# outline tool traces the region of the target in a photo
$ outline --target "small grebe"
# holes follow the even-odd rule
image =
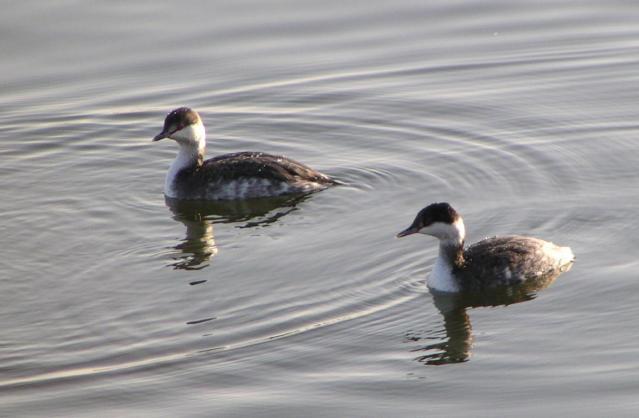
[[[168,198],[183,199],[219,200],[242,199],[319,191],[337,183],[328,176],[300,163],[282,156],[278,156],[257,152],[240,152],[223,155],[204,161],[206,143],[204,126],[198,113],[186,106],[171,111],[166,117],[162,131],[154,137],[153,141],[169,138],[175,140],[180,147],[178,155],[171,165],[166,177],[164,191]]]
[[[491,288],[520,285],[525,282],[542,280],[549,275],[556,275],[569,269],[575,258],[570,248],[557,246],[553,243],[530,237],[518,236],[508,236],[488,238],[478,242],[464,250],[465,227],[461,216],[447,203],[435,203],[426,207],[419,212],[410,227],[399,233],[396,237],[402,237],[416,233],[420,233],[433,236],[440,240],[439,254],[432,271],[427,280],[428,287],[441,292],[480,291]]]

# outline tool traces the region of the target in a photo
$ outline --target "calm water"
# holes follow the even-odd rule
[[[632,2],[283,1],[239,2],[14,2],[0,14],[0,191],[0,284],[0,416],[237,416],[381,417],[386,416],[636,416],[639,409],[638,207],[639,203],[639,5]],[[449,310],[450,302],[429,294],[424,282],[436,255],[436,242],[426,237],[393,238],[426,203],[448,200],[464,215],[470,242],[493,234],[514,233],[538,236],[573,248],[578,262],[547,289],[497,306]],[[171,142],[151,143],[169,109],[186,104],[200,111],[208,129],[209,155],[245,149],[287,154],[347,183],[308,197],[206,205],[181,205],[165,201],[162,192],[165,172],[177,149]]]

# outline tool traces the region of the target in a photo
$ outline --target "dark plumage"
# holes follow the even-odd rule
[[[166,117],[162,131],[152,139],[156,141],[166,138],[174,139],[180,146],[180,150],[167,175],[165,186],[165,195],[171,198],[182,199],[224,200],[274,196],[287,194],[308,193],[320,190],[338,183],[328,176],[289,158],[257,152],[242,152],[223,155],[204,161],[205,143],[205,132],[203,123],[198,113],[186,106],[171,111]]]
[[[179,171],[175,180],[175,188],[178,194],[176,198],[193,199],[205,199],[215,196],[221,197],[231,194],[241,194],[240,198],[245,198],[309,192],[314,189],[308,187],[308,183],[315,183],[319,186],[329,186],[337,183],[331,178],[303,164],[283,156],[279,156],[256,152],[238,152],[215,157],[183,169]],[[241,189],[246,188],[243,193],[239,190],[235,193],[234,189]]]
[[[556,276],[566,270],[564,263],[573,260],[558,261],[553,247],[558,248],[553,244],[536,238],[520,236],[503,236],[484,239],[466,248],[462,253],[462,257],[454,264],[452,272],[463,290],[475,292],[488,288],[492,288],[521,285],[525,282],[545,282],[549,277]]]
[[[460,215],[447,203],[442,202],[438,203],[434,203],[420,210],[416,216],[410,228],[420,229],[421,228],[436,222],[451,224],[460,218]]]
[[[434,203],[422,209],[408,228],[397,235],[399,237],[417,233],[432,235],[440,240],[439,255],[429,279],[429,286],[439,291],[466,291],[475,292],[507,286],[516,286],[527,282],[544,281],[569,269],[575,257],[569,247],[559,247],[552,243],[535,238],[522,236],[508,236],[488,238],[478,242],[464,249],[465,228],[462,217],[447,203]]]

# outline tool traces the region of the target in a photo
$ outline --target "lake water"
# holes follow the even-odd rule
[[[105,416],[276,417],[637,416],[639,409],[639,258],[639,167],[639,5],[633,2],[296,1],[14,2],[0,14],[2,88],[0,92],[0,286],[0,416],[85,417]],[[435,240],[424,236],[394,239],[424,205],[447,200],[464,215],[469,243],[494,234],[514,233],[537,236],[572,248],[578,259],[572,269],[533,297],[465,309],[451,317],[424,284],[438,251]],[[208,155],[247,150],[281,153],[332,175],[346,184],[305,197],[204,205],[166,203],[162,193],[165,173],[177,149],[171,141],[151,143],[168,111],[184,104],[200,111],[208,130]]]

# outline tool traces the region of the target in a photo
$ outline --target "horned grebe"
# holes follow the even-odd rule
[[[282,156],[278,156],[257,152],[240,152],[223,155],[204,161],[206,143],[204,126],[198,113],[188,107],[181,107],[170,112],[165,119],[163,130],[152,141],[168,138],[175,140],[180,147],[178,155],[171,165],[166,177],[164,191],[165,195],[170,198],[181,199],[220,200],[241,199],[299,193],[308,193],[320,190],[338,183],[328,176],[300,163]]]
[[[434,203],[421,210],[408,228],[397,234],[398,238],[417,233],[434,236],[440,240],[439,254],[432,271],[427,280],[428,287],[441,292],[458,292],[463,291],[476,292],[492,288],[520,285],[525,282],[542,280],[551,275],[556,275],[569,269],[575,258],[570,248],[557,246],[553,243],[530,237],[518,236],[508,236],[488,238],[478,242],[464,250],[465,227],[461,216],[447,203]]]

